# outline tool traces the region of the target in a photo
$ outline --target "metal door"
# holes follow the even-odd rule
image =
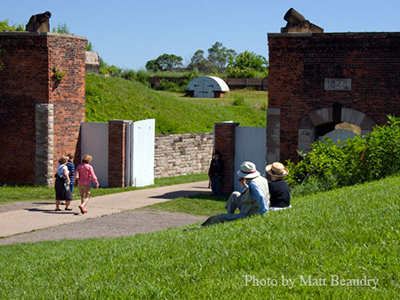
[[[127,124],[126,141],[126,165],[125,186],[133,186],[140,187],[154,184],[154,158],[155,136],[155,119],[149,119]]]
[[[261,174],[265,174],[266,158],[266,127],[236,127],[235,132],[235,169],[234,190],[240,191],[241,189],[236,172],[240,169],[240,165],[245,161],[250,161],[255,164],[257,169]]]
[[[81,150],[82,156],[86,154],[91,155],[93,159],[91,163],[94,169],[95,173],[98,178],[99,182],[102,187],[108,187],[108,136],[109,138],[108,129],[108,123],[82,123],[81,130]]]

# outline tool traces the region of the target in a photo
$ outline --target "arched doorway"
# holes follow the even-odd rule
[[[375,121],[364,113],[352,109],[332,106],[332,108],[325,108],[316,110],[309,113],[302,118],[299,123],[298,138],[298,149],[300,152],[307,153],[311,150],[311,144],[326,134],[339,139],[344,139],[346,136],[351,137],[351,133],[347,132],[334,132],[338,129],[338,125],[345,123],[359,127],[359,134],[362,136],[371,132],[376,123]],[[353,131],[357,130],[340,129],[340,130]]]

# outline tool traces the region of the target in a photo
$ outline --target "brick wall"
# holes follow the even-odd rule
[[[292,159],[297,162],[298,134],[299,123],[302,117],[311,112],[320,109],[333,107],[335,103],[345,108],[362,112],[378,124],[383,124],[387,121],[386,114],[400,115],[400,33],[319,33],[315,34],[268,34],[269,50],[269,100],[268,107],[274,109],[280,109],[280,146],[280,160]],[[351,90],[325,90],[324,85],[325,78],[352,79]]]
[[[84,121],[85,51],[87,39],[83,38],[49,33],[5,32],[0,32],[0,39],[1,50],[0,58],[4,65],[0,73],[0,163],[2,167],[0,174],[0,182],[7,183],[36,184],[39,178],[35,174],[37,165],[48,162],[36,160],[36,149],[42,147],[35,142],[36,128],[35,122],[36,108],[38,104],[52,104],[54,122],[53,132],[49,131],[50,138],[54,135],[53,150],[49,152],[46,159],[53,161],[53,170],[57,165],[57,160],[62,154],[75,153],[80,129],[80,123]],[[58,86],[53,79],[53,70],[54,66],[66,74]],[[51,176],[54,174],[48,174],[44,176]]]
[[[126,124],[130,121],[118,120],[109,120],[108,151],[109,162],[108,171],[108,187],[121,187],[125,186],[125,165],[126,159],[125,155],[126,151]]]
[[[221,194],[225,195],[229,195],[234,189],[234,182],[236,174],[235,165],[235,129],[240,123],[214,123],[215,143],[215,151],[220,151],[224,165],[224,175],[222,179],[221,188]]]
[[[207,173],[212,156],[213,144],[213,133],[194,133],[192,134],[157,135],[155,136],[155,163],[154,174],[155,178],[160,178],[191,174]]]

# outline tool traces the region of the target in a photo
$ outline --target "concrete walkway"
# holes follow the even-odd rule
[[[74,200],[71,204],[73,211],[62,211],[58,212],[54,211],[55,205],[44,204],[40,204],[36,207],[32,207],[24,209],[5,212],[0,213],[0,237],[6,237],[52,227],[104,216],[151,205],[180,197],[196,194],[209,192],[208,185],[208,181],[196,182],[171,186],[138,190],[103,196],[99,196],[92,198],[87,207],[88,213],[83,215],[80,212],[79,208],[80,200]]]

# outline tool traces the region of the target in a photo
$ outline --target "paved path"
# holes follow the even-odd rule
[[[112,222],[120,224],[123,217],[127,220],[132,218],[134,212],[127,212],[135,209],[170,200],[176,198],[201,193],[209,192],[208,185],[208,181],[197,182],[177,185],[157,188],[153,188],[95,197],[91,199],[87,208],[89,213],[82,215],[79,211],[80,200],[73,200],[71,206],[73,208],[72,212],[63,211],[59,212],[54,212],[55,204],[41,203],[21,209],[0,212],[0,238],[0,244],[6,244],[9,238],[36,231],[61,226],[66,226],[78,222],[89,220],[94,223],[97,218],[107,216],[114,217]],[[178,222],[180,226],[198,221],[204,217],[188,218],[182,214],[176,214],[178,219],[187,220]],[[146,216],[143,220],[143,214],[140,218],[137,213],[133,219],[138,219],[145,223],[147,218],[149,225],[144,227],[151,227],[151,215],[157,215],[155,212],[143,211]],[[161,211],[155,219],[160,218],[174,218],[175,215]],[[76,238],[88,238],[84,235],[75,233]],[[151,232],[153,228],[148,228],[143,232]],[[153,221],[153,225],[161,230],[163,226],[155,226]],[[140,225],[136,221],[136,228]],[[106,220],[108,218],[99,218]]]

